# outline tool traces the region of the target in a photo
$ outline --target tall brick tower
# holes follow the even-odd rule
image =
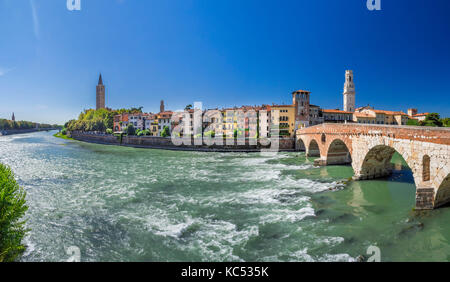
[[[310,92],[305,90],[297,90],[292,93],[293,97],[293,104],[295,108],[295,129],[298,129],[304,127],[308,127],[310,124],[310,118],[309,114],[310,110]]]
[[[103,108],[105,108],[105,87],[103,84],[102,80],[102,76],[100,73],[98,84],[96,88],[96,108],[97,110]]]
[[[344,111],[353,112],[355,111],[355,87],[353,79],[353,71],[351,70],[346,70],[345,76],[344,93],[343,91],[344,99]]]
[[[165,110],[164,100],[161,100],[160,105],[160,112],[164,112]]]

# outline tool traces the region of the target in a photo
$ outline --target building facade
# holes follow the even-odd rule
[[[323,109],[322,112],[323,118],[323,122],[328,123],[344,123],[353,122],[353,114],[352,112],[337,110],[339,109]]]
[[[324,123],[323,111],[322,110],[319,106],[310,104],[310,115],[309,113],[310,121],[310,126],[312,126]]]
[[[292,93],[293,99],[293,103],[295,110],[295,129],[297,129],[310,126],[309,122],[310,100],[310,94],[311,92],[304,90],[297,90]]]
[[[295,126],[296,122],[295,117],[296,119],[296,111],[294,105],[270,105],[271,111],[271,123],[273,127],[278,125],[279,129],[279,136],[294,137],[296,127]],[[275,111],[278,111],[278,120],[275,120]]]

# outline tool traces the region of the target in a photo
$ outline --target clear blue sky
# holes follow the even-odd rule
[[[161,98],[165,100],[168,108],[174,110],[201,100],[206,108],[251,104],[290,103],[292,90],[306,89],[311,91],[311,103],[327,108],[342,108],[342,95],[345,69],[354,69],[358,106],[370,104],[381,109],[406,111],[408,107],[418,107],[420,112],[437,112],[450,117],[450,0],[381,0],[383,11],[368,11],[365,0],[296,0],[292,1],[254,0],[81,0],[82,11],[67,11],[66,0],[0,0],[0,117],[9,118],[14,110],[18,119],[60,123],[77,116],[84,109],[95,107],[95,89],[100,71],[106,86],[106,105],[113,108],[136,106],[143,106],[145,111],[158,111]]]

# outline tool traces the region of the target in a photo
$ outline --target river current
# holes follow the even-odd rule
[[[401,157],[397,156],[393,159],[398,169],[389,178],[369,181],[347,181],[354,174],[350,166],[313,167],[313,158],[306,158],[303,152],[268,155],[257,153],[219,153],[154,150],[92,144],[55,138],[52,131],[0,137],[0,161],[12,168],[20,185],[26,189],[29,209],[26,215],[27,225],[31,230],[25,240],[27,248],[22,261],[66,261],[70,257],[66,250],[73,246],[79,249],[81,261],[355,261],[358,256],[370,257],[367,251],[371,245],[379,248],[382,261],[450,261],[450,207],[422,213],[413,212],[415,188],[410,170],[404,167]]]

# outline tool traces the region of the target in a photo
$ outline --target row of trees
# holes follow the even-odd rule
[[[148,129],[143,130],[137,129],[131,124],[129,124],[126,129],[125,131],[127,135],[132,136],[134,135],[139,136],[150,136],[151,134],[150,130]],[[164,127],[161,133],[161,137],[170,137],[170,130],[168,126],[164,126]]]
[[[15,121],[4,119],[0,119],[0,130],[24,129],[33,129],[37,127],[37,123],[26,121]],[[45,124],[38,124],[39,129],[40,128],[58,128],[61,127],[57,125]]]
[[[408,121],[407,125],[418,126],[423,126],[442,127],[450,127],[450,118],[443,118],[441,119],[439,114],[437,113],[431,113],[426,116],[426,117],[424,121],[420,121],[412,119],[408,120]]]
[[[138,107],[140,108],[122,109],[115,110],[109,109],[100,109],[96,110],[92,109],[86,110],[81,113],[80,114],[77,120],[71,120],[67,122],[64,126],[65,129],[69,131],[93,131],[106,132],[108,128],[112,130],[114,123],[114,116],[117,115],[127,113],[142,113],[142,107]]]

